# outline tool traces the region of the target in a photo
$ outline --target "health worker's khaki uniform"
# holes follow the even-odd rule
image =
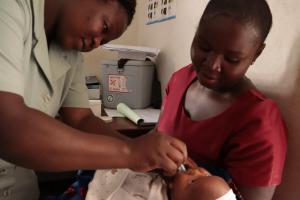
[[[77,52],[66,52],[56,45],[52,43],[48,49],[46,36],[44,28],[44,0],[2,0],[0,4],[0,91],[12,93],[22,96],[27,106],[40,111],[50,116],[55,117],[60,107],[88,107],[88,99],[86,91],[81,55]],[[19,167],[0,159],[0,200],[25,200],[23,199],[33,200],[38,199],[39,194],[36,177],[33,171]]]

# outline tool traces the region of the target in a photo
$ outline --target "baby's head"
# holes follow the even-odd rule
[[[272,25],[272,15],[269,7],[265,0],[210,0],[200,20],[199,25],[192,44],[191,51],[191,57],[199,79],[201,84],[209,88],[217,90],[228,90],[234,86],[242,80],[248,68],[262,52],[265,46],[264,42],[269,32]]]
[[[179,173],[175,176],[171,184],[170,194],[172,200],[211,200],[216,199],[222,196],[227,193],[230,189],[226,182],[221,178],[212,175],[207,171],[203,168],[196,168],[192,169],[188,169],[187,172]]]

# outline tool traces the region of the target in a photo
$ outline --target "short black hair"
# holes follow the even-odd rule
[[[117,1],[125,10],[127,14],[128,18],[128,25],[130,25],[133,19],[134,13],[135,15],[136,4],[136,0],[117,0]]]
[[[272,14],[269,6],[266,0],[210,0],[206,7],[202,16],[200,22],[206,19],[219,15],[223,15],[231,17],[243,24],[247,24],[248,23],[256,27],[260,33],[261,41],[264,42],[266,38],[269,33],[272,26]]]

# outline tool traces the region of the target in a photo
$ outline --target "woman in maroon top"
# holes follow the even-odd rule
[[[159,131],[176,137],[184,141],[188,147],[189,155],[200,165],[221,168],[228,172],[244,198],[248,200],[267,200],[272,198],[276,186],[280,184],[286,153],[286,129],[276,104],[257,90],[253,84],[245,75],[250,65],[254,63],[265,47],[265,41],[272,24],[272,15],[265,0],[210,0],[202,16],[191,47],[191,54],[192,64],[185,67],[174,73],[168,85],[167,92],[163,105],[163,109],[158,126]]]

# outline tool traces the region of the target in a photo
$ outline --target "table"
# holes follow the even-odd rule
[[[151,130],[155,127],[155,125],[149,126],[139,126],[135,124],[128,119],[123,117],[113,117],[113,121],[109,123],[108,124],[115,130],[129,137],[137,137],[141,135],[145,134]]]

